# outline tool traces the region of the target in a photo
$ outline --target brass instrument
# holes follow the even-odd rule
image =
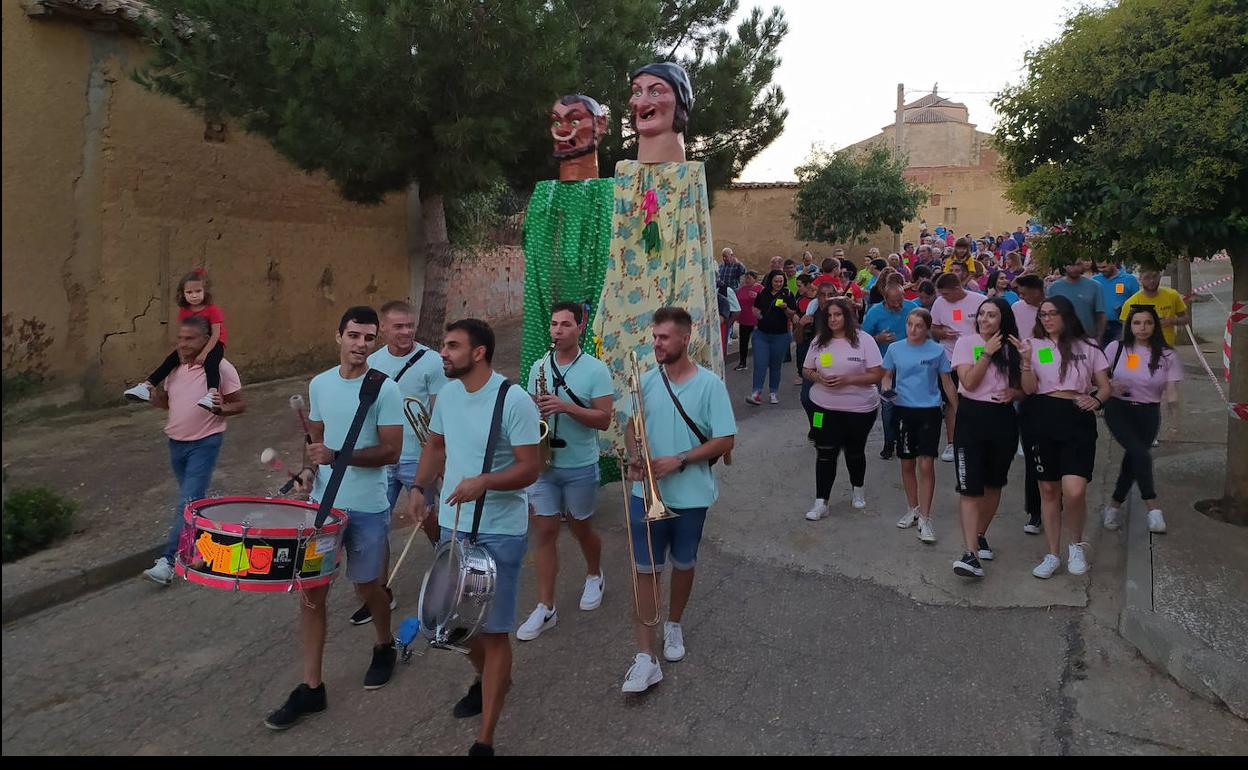
[[[428,440],[430,420],[431,415],[426,403],[417,397],[406,396],[403,407],[406,418],[416,434],[418,444],[423,447]],[[416,406],[416,414],[412,410],[412,405]]]
[[[655,522],[678,517],[663,503],[652,468],[652,458],[646,432],[646,422],[641,381],[641,371],[636,352],[629,352],[627,386],[632,401],[633,413],[627,424],[632,428],[634,440],[634,460],[642,469],[642,498],[645,510],[642,520],[646,530],[647,550],[651,563],[655,563],[651,526]],[[635,611],[640,622],[647,626],[656,626],[661,620],[661,604],[657,576],[652,583],[655,613],[651,618],[641,618],[636,561],[633,557],[634,549],[630,512],[630,495],[626,461],[622,454],[619,459],[622,469],[626,525],[629,547],[629,559],[632,575]]]
[[[550,423],[542,418],[539,423],[539,453],[542,471],[548,470],[553,461],[553,450],[550,438]],[[537,383],[537,396],[543,396],[550,395],[547,384],[546,375],[545,358],[543,357],[539,363]],[[548,353],[553,355],[554,344],[552,341]]]

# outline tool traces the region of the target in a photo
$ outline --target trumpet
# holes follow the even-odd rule
[[[429,434],[430,413],[426,403],[417,397],[406,396],[403,407],[406,418],[416,434],[418,443],[422,446],[427,442]],[[413,404],[416,408],[416,413],[412,411]]]
[[[651,527],[652,523],[677,517],[662,500],[652,468],[652,457],[648,441],[639,362],[635,352],[629,352],[628,390],[633,408],[632,416],[628,418],[628,426],[632,428],[634,443],[634,457],[642,472],[642,498],[645,510],[643,517],[650,563],[654,564],[654,552]],[[630,514],[630,499],[626,460],[622,453],[618,459],[622,467],[625,518],[636,615],[643,625],[652,627],[658,624],[661,618],[658,579],[652,580],[654,614],[650,617],[642,617],[638,584],[639,577],[633,553],[634,546]]]

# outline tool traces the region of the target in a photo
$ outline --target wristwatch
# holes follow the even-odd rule
[[[678,454],[678,459],[680,460],[680,464],[679,471],[682,472],[685,470],[688,464],[688,452],[682,452]]]

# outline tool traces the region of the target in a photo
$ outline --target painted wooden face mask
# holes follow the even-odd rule
[[[606,110],[588,97],[578,94],[563,96],[552,105],[550,116],[554,158],[561,160],[579,157],[597,151],[599,138],[609,132]]]

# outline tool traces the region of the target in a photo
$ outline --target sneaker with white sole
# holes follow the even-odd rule
[[[903,529],[909,528],[916,525],[920,519],[920,508],[916,506],[908,509],[906,513],[897,521],[896,526]]]
[[[579,606],[581,610],[590,611],[598,608],[601,604],[605,587],[605,583],[604,578],[600,575],[592,575],[586,577],[583,591]]]
[[[548,608],[540,602],[527,619],[517,630],[516,635],[517,639],[524,641],[530,641],[536,639],[541,633],[554,627],[557,623],[557,614],[555,610]]]
[[[1067,569],[1068,573],[1075,575],[1080,575],[1085,574],[1088,570],[1088,563],[1084,551],[1084,547],[1087,543],[1073,543],[1068,546],[1068,556]]]
[[[1102,523],[1104,529],[1113,531],[1119,529],[1121,521],[1120,518],[1120,510],[1116,507],[1106,505],[1103,510]]]
[[[852,487],[852,497],[851,504],[856,509],[864,509],[867,504],[865,498],[865,489],[862,487]]]
[[[811,509],[805,513],[805,518],[809,521],[817,521],[827,515],[829,511],[826,501],[817,499]]]
[[[123,395],[126,399],[138,402],[151,402],[151,386],[145,382],[139,384],[124,391]]]
[[[1042,533],[1043,529],[1042,518],[1038,515],[1030,516],[1028,522],[1024,525],[1023,530],[1026,534],[1034,535],[1038,535]]]
[[[977,535],[977,555],[980,560],[993,560],[995,555],[983,534]]]
[[[936,542],[936,537],[933,526],[929,518],[919,516],[918,528],[918,538],[925,543],[931,544]]]
[[[668,621],[664,625],[664,647],[663,652],[664,658],[670,662],[681,661],[685,656],[686,652],[683,639],[683,630],[680,623]]]
[[[156,560],[153,566],[142,573],[143,576],[159,584],[166,586],[171,583],[175,573],[173,565],[167,558],[162,556]]]
[[[761,405],[761,391],[755,391],[745,398],[746,403],[752,405],[756,406]]]
[[[1046,554],[1042,562],[1035,567],[1032,571],[1033,576],[1043,579],[1048,579],[1054,574],[1061,564],[1059,557],[1053,554]]]
[[[622,693],[642,693],[663,679],[663,673],[657,660],[647,653],[641,652],[635,656],[634,662],[628,671],[622,687]]]
[[[769,397],[769,403],[774,405],[779,403],[778,396],[776,393],[771,393]]]
[[[219,411],[213,399],[211,394],[207,394],[197,401],[196,405],[210,412],[217,412]]]
[[[1151,533],[1161,534],[1166,532],[1166,525],[1161,509],[1153,509],[1148,512],[1148,528]]]
[[[960,576],[967,577],[983,577],[984,571],[980,563],[973,553],[965,551],[961,558],[953,563],[953,571]]]
[[[946,462],[953,462],[954,458],[954,449],[952,444],[946,444],[940,456],[941,461]]]

